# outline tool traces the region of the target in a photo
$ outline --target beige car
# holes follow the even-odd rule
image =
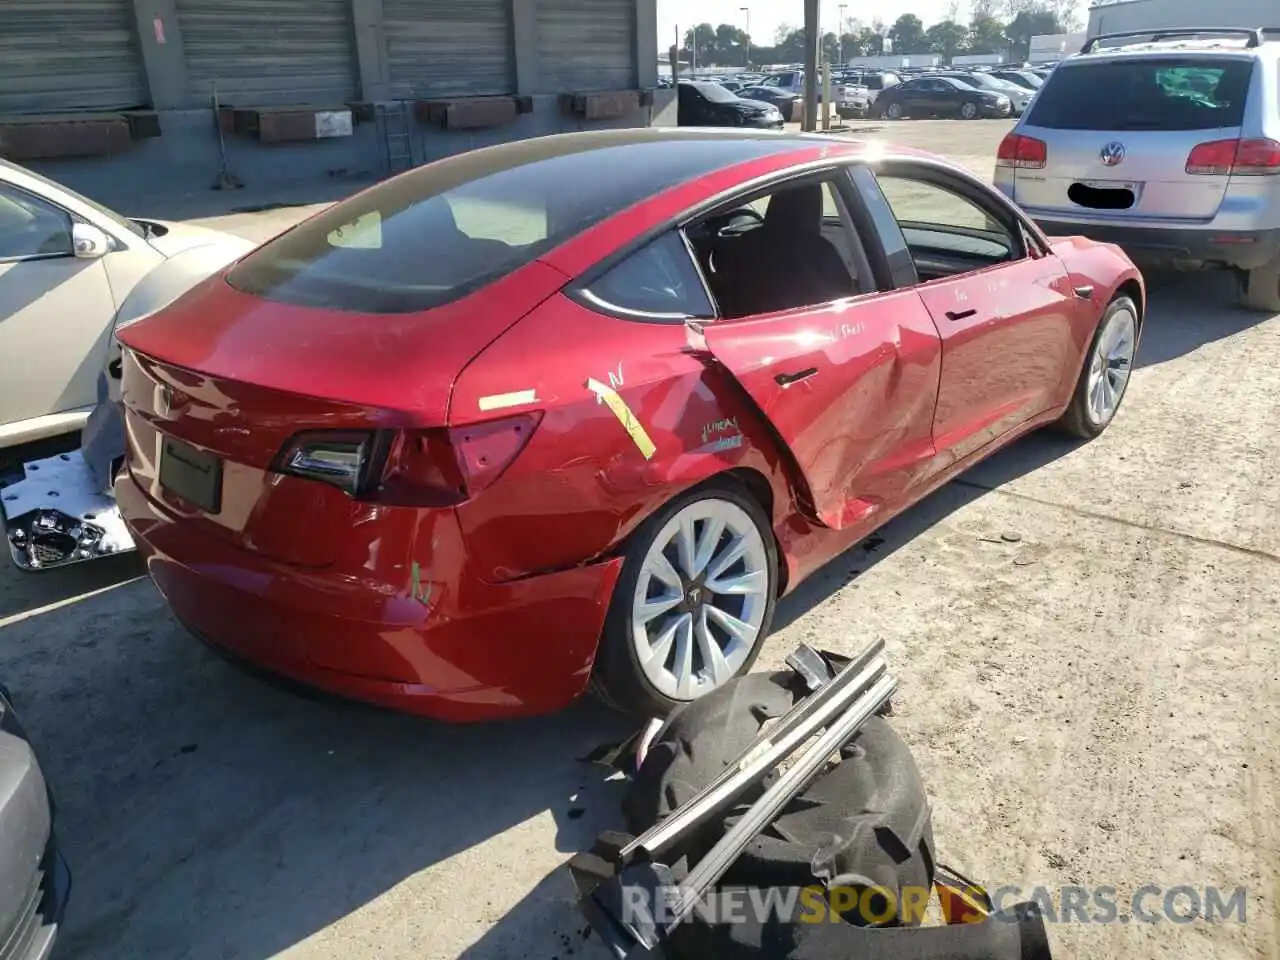
[[[0,475],[0,514],[13,561],[23,570],[42,570],[131,550],[134,544],[121,520],[111,492],[112,474],[125,447],[119,410],[119,349],[113,329],[161,308],[252,249],[256,244],[227,234],[179,224],[122,217],[34,173],[0,159],[0,449],[81,430],[81,449],[23,463],[18,476]]]
[[[25,168],[0,159],[0,449],[79,430],[95,402],[98,381],[117,314],[137,285],[169,260],[193,250],[226,264],[247,252],[253,245],[236,237],[178,223],[127,219]]]

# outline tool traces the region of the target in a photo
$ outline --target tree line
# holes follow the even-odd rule
[[[843,34],[828,30],[820,38],[824,60],[832,62],[853,57],[883,55],[887,37],[892,54],[937,54],[948,60],[958,54],[1003,54],[1014,60],[1026,60],[1032,36],[1069,32],[1078,28],[1074,0],[973,0],[968,22],[960,22],[955,2],[948,17],[927,27],[915,14],[904,14],[889,26],[877,19],[867,23],[852,19],[843,24]],[[803,62],[806,36],[803,28],[785,24],[776,31],[772,44],[761,44],[736,25],[703,23],[685,31],[679,56],[682,61],[690,61],[696,44],[696,63],[700,66],[739,66]]]

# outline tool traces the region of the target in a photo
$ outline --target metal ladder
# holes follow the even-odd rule
[[[412,142],[410,104],[403,100],[388,102],[377,105],[378,120],[382,133],[385,160],[388,173],[393,174],[407,170],[414,166]]]

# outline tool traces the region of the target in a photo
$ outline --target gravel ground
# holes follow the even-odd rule
[[[1100,959],[1280,957],[1280,608],[1280,320],[1239,311],[1223,276],[1153,276],[1151,312],[1126,405],[1105,437],[1082,447],[1037,434],[953,483],[835,562],[783,603],[763,661],[776,664],[800,639],[847,652],[883,636],[902,684],[895,724],[914,746],[935,806],[935,827],[943,859],[993,887],[1117,887],[1117,922],[1055,924],[1049,933],[1057,956]],[[616,787],[574,758],[627,730],[590,702],[541,721],[452,729],[327,701],[301,699],[235,672],[182,633],[129,557],[34,577],[0,568],[0,666],[58,792],[61,836],[77,880],[61,953],[62,960],[292,958],[564,957],[604,953],[583,938],[561,863],[613,818]],[[1145,885],[1247,888],[1246,923],[1128,923],[1127,895]],[[860,135],[939,149],[985,176],[1005,122],[857,123]],[[207,221],[259,238],[295,220],[304,208]]]

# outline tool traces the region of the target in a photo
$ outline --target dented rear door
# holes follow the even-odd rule
[[[786,446],[816,519],[830,528],[846,529],[867,521],[902,497],[924,477],[934,452],[931,433],[940,373],[940,338],[928,312],[914,289],[878,294],[754,318],[716,322],[700,328],[706,350],[735,377]]]

